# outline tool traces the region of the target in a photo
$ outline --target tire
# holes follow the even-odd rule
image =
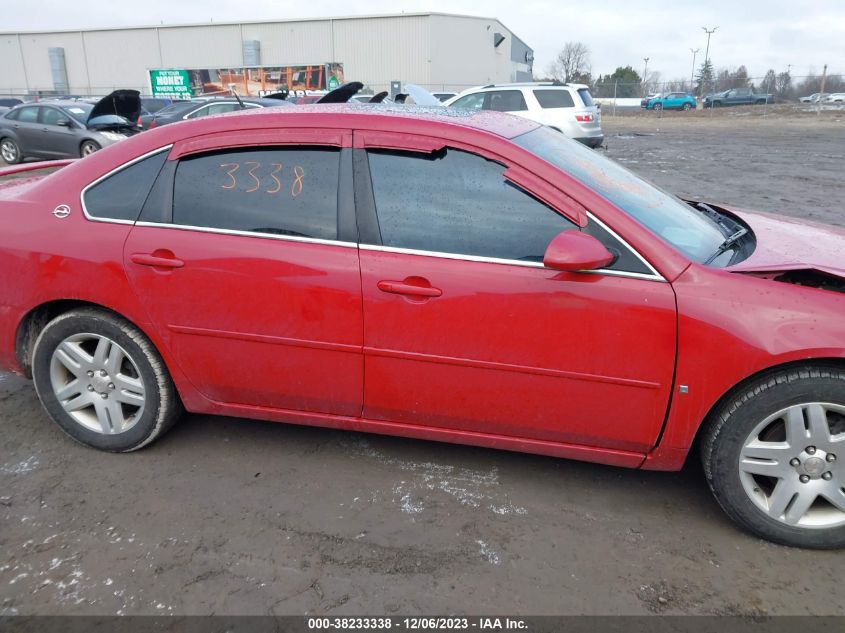
[[[663,109],[663,105],[660,103],[655,103],[653,107],[654,110],[659,111]]]
[[[138,329],[127,321],[107,311],[94,308],[83,308],[60,315],[46,325],[34,343],[32,364],[34,385],[39,399],[53,421],[74,440],[91,447],[110,452],[130,452],[141,448],[154,441],[170,428],[181,415],[182,405],[165,365],[152,344]]]
[[[786,369],[769,373],[732,394],[703,430],[701,453],[706,478],[715,498],[731,519],[747,530],[763,538],[785,545],[818,549],[845,547],[845,369],[820,365]]]
[[[7,164],[12,165],[20,163],[23,159],[23,155],[17,142],[10,138],[3,138],[0,142],[0,156]]]
[[[766,102],[766,100],[762,99],[760,99],[755,101],[755,105],[764,105]]]
[[[692,105],[688,102],[683,104],[682,109],[685,111],[689,111],[692,109]]]
[[[722,106],[722,103],[719,101],[714,101],[711,107],[718,108]]]
[[[85,157],[101,149],[100,145],[93,141],[87,140],[82,142],[80,146],[80,156],[84,158]]]

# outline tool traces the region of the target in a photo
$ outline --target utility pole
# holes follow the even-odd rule
[[[695,59],[697,54],[700,50],[700,48],[696,49],[689,48],[692,53],[693,57],[691,75],[690,92],[694,91],[693,90],[694,78],[695,63]]]
[[[648,57],[643,57],[645,63],[643,76],[642,81],[642,92],[643,92],[642,96],[646,96],[646,86],[647,70],[648,62],[650,58]]]
[[[707,27],[700,27],[705,31],[707,35],[707,42],[705,56],[705,66],[709,61],[709,56],[710,36],[719,28],[718,26],[711,29],[707,29]],[[703,90],[703,81],[702,83],[701,90]],[[698,96],[702,96],[701,94]]]
[[[816,107],[816,112],[817,116],[820,114],[821,104],[824,97],[824,93],[826,78],[827,64],[825,64],[823,68],[823,72],[821,82],[821,86],[819,95]]]

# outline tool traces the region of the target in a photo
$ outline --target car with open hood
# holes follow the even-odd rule
[[[631,468],[678,471],[694,446],[700,451],[707,483],[731,519],[754,534],[785,544],[818,548],[845,547],[845,229],[672,197],[600,154],[535,121],[496,112],[370,104],[322,104],[223,114],[150,130],[79,161],[45,163],[54,171],[45,176],[37,163],[0,170],[0,200],[0,366],[30,377],[47,414],[67,435],[90,447],[113,452],[135,451],[153,442],[177,421],[182,411],[279,421],[528,452]]]
[[[117,90],[93,104],[78,100],[53,100],[19,105],[0,116],[0,159],[9,164],[18,163],[27,158],[42,159],[54,159],[84,157],[102,148],[140,132],[136,124],[141,110],[139,92],[131,90]]]

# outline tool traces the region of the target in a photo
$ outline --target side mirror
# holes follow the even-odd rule
[[[69,128],[71,127],[71,123],[69,119],[59,119],[56,123],[56,125]]]
[[[545,252],[543,262],[546,267],[557,270],[574,272],[600,269],[609,265],[614,261],[615,257],[600,241],[591,235],[574,230],[566,230],[557,235],[551,242]]]

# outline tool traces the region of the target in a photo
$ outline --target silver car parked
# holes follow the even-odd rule
[[[26,158],[55,159],[83,157],[138,132],[137,121],[140,111],[140,102],[138,92],[125,90],[112,93],[95,104],[71,100],[54,100],[18,105],[0,116],[0,156],[7,164],[17,164]]]

